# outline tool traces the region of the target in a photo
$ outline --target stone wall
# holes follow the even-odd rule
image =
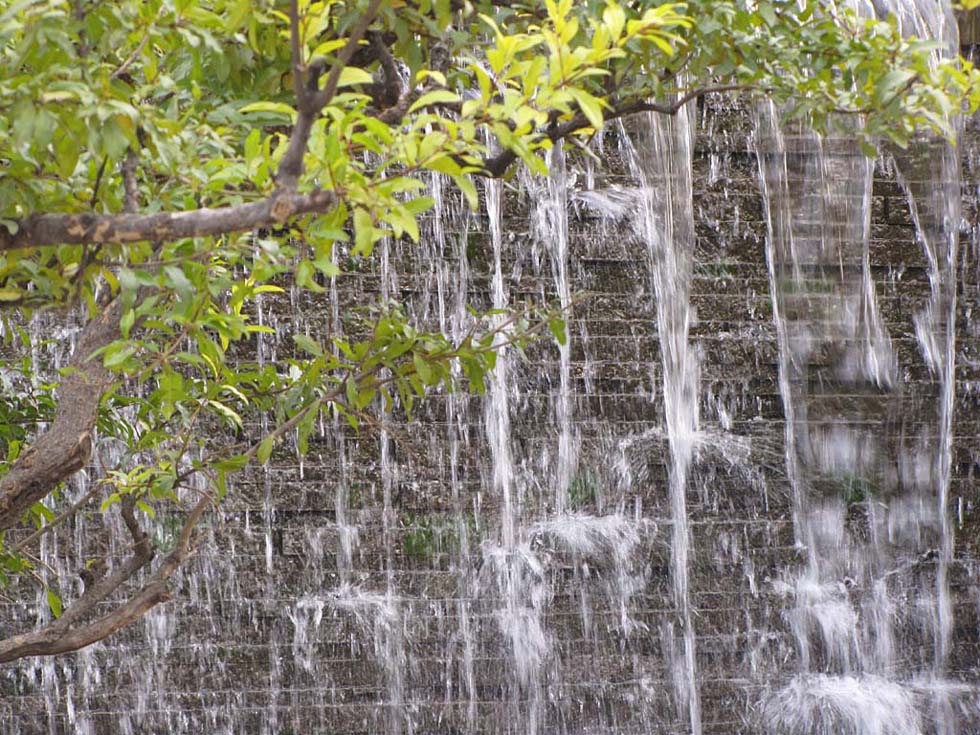
[[[267,470],[256,470],[236,484],[204,550],[181,578],[175,600],[124,634],[77,656],[19,663],[0,672],[0,720],[11,735],[42,733],[432,733],[678,733],[688,731],[675,699],[678,619],[670,584],[670,524],[660,359],[648,258],[626,220],[602,221],[573,196],[569,265],[572,292],[583,294],[571,320],[571,429],[579,458],[568,495],[572,511],[598,518],[621,517],[639,537],[637,547],[621,560],[604,550],[575,555],[550,542],[541,525],[553,514],[560,362],[556,344],[541,341],[508,358],[515,388],[509,397],[513,480],[530,565],[519,577],[528,598],[508,609],[487,543],[499,542],[502,499],[494,492],[493,459],[486,432],[487,396],[433,396],[409,423],[400,415],[356,433],[328,422],[302,463],[285,446]],[[691,587],[704,732],[719,735],[761,732],[760,701],[799,670],[799,651],[778,581],[804,562],[794,537],[776,342],[765,252],[766,224],[745,111],[711,99],[702,110],[695,165],[696,263],[691,297],[698,316],[690,337],[701,354],[701,424],[706,436],[687,487],[692,536]],[[956,702],[962,735],[980,726],[967,707],[980,677],[975,549],[980,528],[980,502],[974,478],[980,466],[980,293],[976,200],[977,134],[963,148],[965,206],[958,281],[955,435],[950,502],[956,521],[956,561],[951,570],[956,631],[947,676],[971,688]],[[271,325],[302,320],[316,336],[355,322],[352,309],[386,291],[405,300],[431,325],[461,297],[478,308],[490,307],[493,253],[485,214],[467,216],[447,193],[446,235],[441,243],[431,222],[423,249],[392,244],[389,264],[347,262],[339,293],[262,304],[262,320]],[[880,165],[874,185],[871,261],[879,303],[901,363],[901,388],[890,396],[828,394],[818,405],[833,415],[836,402],[868,401],[879,430],[898,440],[920,423],[934,422],[939,383],[920,357],[912,320],[930,293],[929,271],[900,186]],[[547,243],[536,243],[531,222],[541,193],[513,181],[505,187],[504,273],[512,302],[555,297]],[[896,616],[905,672],[928,671],[932,652],[916,612]],[[607,135],[595,189],[629,184],[613,130]],[[903,576],[910,590],[929,585],[936,558],[925,554],[908,560]],[[518,675],[514,650],[534,650],[537,623],[544,635],[540,660]],[[500,617],[522,614],[518,643],[506,639]],[[266,359],[283,358],[290,347],[266,342]],[[588,162],[571,162],[583,189]],[[848,533],[861,534],[857,511]]]

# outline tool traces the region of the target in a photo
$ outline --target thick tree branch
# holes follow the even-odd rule
[[[63,633],[47,628],[14,636],[0,641],[0,663],[5,663],[29,656],[54,655],[78,650],[101,640],[136,621],[157,604],[169,599],[170,595],[166,584],[162,582],[155,582],[147,585],[136,595],[110,613],[92,622]]]
[[[383,83],[379,85],[379,92],[375,97],[376,104],[383,109],[396,105],[403,96],[405,91],[401,82],[397,63],[383,39],[381,33],[375,32],[370,34],[370,43],[380,61],[383,72]]]
[[[147,534],[141,529],[135,518],[135,498],[130,495],[124,497],[120,504],[121,513],[132,540],[133,553],[120,565],[112,570],[110,574],[99,578],[87,586],[82,596],[71,605],[58,620],[50,626],[52,630],[62,634],[67,633],[70,627],[81,620],[100,602],[104,600],[152,560],[154,553]]]
[[[293,87],[297,105],[297,118],[290,136],[286,152],[281,160],[276,179],[278,188],[283,191],[295,190],[303,169],[303,160],[308,144],[310,133],[319,111],[311,106],[311,98],[313,94],[303,85],[303,71],[298,0],[290,0],[289,12],[290,28],[290,41]]]
[[[12,235],[0,227],[0,251],[4,251],[62,244],[86,244],[127,243],[143,241],[170,241],[184,238],[214,236],[279,225],[298,215],[329,211],[339,200],[334,192],[317,190],[307,194],[282,191],[260,201],[220,208],[204,208],[182,212],[164,212],[146,215],[129,214],[95,215],[86,213],[66,214],[34,214],[20,221],[17,233]]]
[[[90,321],[83,330],[65,376],[58,391],[58,407],[54,420],[44,433],[16,461],[0,482],[0,529],[7,529],[17,524],[24,512],[88,462],[92,447],[91,435],[96,422],[100,398],[113,381],[113,376],[103,365],[100,357],[90,359],[92,353],[118,339],[121,304],[117,299],[101,314]]]
[[[170,599],[168,580],[193,550],[193,531],[210,503],[209,498],[202,498],[188,515],[174,550],[150,576],[142,588],[123,603],[104,615],[88,623],[71,628],[72,624],[77,623],[118,587],[116,577],[127,573],[129,578],[150,561],[152,554],[148,540],[135,521],[129,508],[130,520],[124,518],[134,539],[134,553],[118,570],[94,583],[58,620],[38,630],[13,636],[0,641],[0,664],[29,656],[54,655],[78,650],[101,640],[136,621],[156,605]]]

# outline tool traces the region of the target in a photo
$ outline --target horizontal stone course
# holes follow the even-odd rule
[[[499,396],[434,395],[419,405],[411,424],[398,412],[385,421],[392,438],[383,463],[380,434],[369,426],[358,434],[329,422],[301,464],[289,442],[278,448],[268,469],[251,469],[237,479],[201,553],[178,578],[175,600],[126,633],[87,653],[64,657],[45,675],[42,662],[0,672],[0,722],[10,735],[85,733],[168,735],[243,733],[262,735],[409,733],[432,735],[520,733],[536,707],[542,735],[672,735],[687,731],[675,690],[682,622],[672,588],[670,449],[664,428],[663,370],[649,256],[627,219],[601,221],[580,197],[571,197],[570,291],[585,294],[571,317],[566,403],[576,459],[566,511],[644,519],[638,547],[619,570],[607,555],[575,555],[531,529],[555,515],[562,359],[557,344],[541,341],[508,359],[517,390],[509,398],[516,532],[541,568],[513,567],[517,609],[506,607],[506,575],[493,565],[489,551],[503,539],[504,501],[493,482],[494,454],[486,435],[488,409]],[[786,464],[787,439],[758,170],[745,111],[714,100],[697,148],[691,340],[699,352],[701,436],[685,493],[691,537],[690,593],[705,735],[760,735],[760,702],[804,667],[793,627],[793,590],[808,561],[793,522],[793,493]],[[806,364],[789,386],[807,405],[809,423],[794,436],[814,440],[843,427],[868,437],[877,487],[861,486],[862,473],[819,473],[815,458],[806,463],[811,509],[840,508],[845,542],[860,552],[874,504],[905,498],[919,520],[880,528],[879,557],[851,560],[901,571],[887,579],[895,601],[896,667],[903,682],[932,668],[938,538],[935,489],[901,468],[912,447],[937,441],[941,386],[923,359],[914,323],[931,298],[928,260],[916,236],[905,194],[888,170],[877,170],[870,204],[874,220],[867,252],[878,305],[900,368],[890,392],[838,373],[843,340],[821,345],[821,333],[840,316],[841,292],[860,285],[860,253],[851,241],[837,263],[805,262],[800,280],[774,279],[789,318],[825,314],[808,322],[815,339]],[[954,624],[946,676],[974,688],[980,679],[975,549],[980,533],[980,387],[980,335],[975,306],[980,284],[976,239],[961,244],[950,504],[955,509],[956,557],[948,572]],[[492,306],[493,248],[485,215],[448,221],[444,242],[388,244],[396,280],[375,261],[340,260],[345,273],[336,306],[348,338],[357,337],[350,310],[391,289],[435,330],[440,272],[446,314],[460,298],[480,309]],[[539,242],[530,223],[535,197],[507,191],[502,266],[511,302],[555,300],[548,242]],[[328,339],[335,327],[330,295],[287,296],[261,302],[262,324],[307,327],[315,338]],[[851,601],[867,615],[874,609],[870,590],[847,586],[848,568],[820,570],[830,599]],[[521,654],[529,652],[534,623],[550,641],[526,684],[515,673],[514,630]],[[604,155],[616,170],[597,180],[606,194],[631,185],[611,134]],[[811,621],[808,649],[812,670],[838,673]],[[3,619],[31,623],[37,613],[0,602]],[[829,222],[797,221],[803,247]],[[279,361],[294,355],[293,345],[262,337]],[[465,288],[454,281],[463,254],[470,276]],[[244,435],[260,437],[261,423],[249,416]],[[253,360],[256,341],[240,346],[242,360]],[[349,561],[342,545],[357,530]],[[623,593],[622,580],[643,582]],[[964,735],[976,718],[963,714]]]

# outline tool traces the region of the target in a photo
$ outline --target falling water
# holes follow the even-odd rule
[[[510,379],[509,353],[505,347],[499,353],[495,371],[490,380],[486,413],[486,429],[492,457],[492,487],[500,502],[501,543],[483,542],[484,558],[481,585],[483,594],[501,598],[494,606],[494,617],[509,647],[515,671],[509,683],[514,704],[508,731],[512,728],[533,735],[539,731],[542,715],[540,676],[550,645],[541,618],[548,596],[547,585],[540,562],[519,534],[521,506],[517,491],[511,445],[510,394],[514,387]],[[507,309],[509,302],[503,267],[503,219],[502,184],[498,181],[487,181],[485,190],[490,242],[493,251],[492,272],[492,304],[495,309]]]
[[[459,685],[466,698],[465,724],[468,732],[473,732],[477,713],[477,696],[475,661],[475,644],[472,619],[472,600],[478,593],[476,574],[473,566],[469,519],[473,516],[464,505],[465,489],[463,478],[465,471],[464,458],[468,449],[468,438],[465,419],[469,400],[466,394],[458,392],[448,395],[446,406],[446,425],[449,461],[449,479],[457,542],[457,555],[453,562],[460,589],[464,591],[457,603],[457,632],[449,643],[451,651],[446,658],[446,696],[448,705],[453,693],[454,665],[458,666]],[[430,189],[434,202],[432,225],[433,259],[442,264],[439,279],[438,313],[440,331],[451,336],[454,342],[462,339],[469,323],[467,289],[458,286],[468,282],[468,265],[466,245],[470,222],[469,209],[458,205],[454,213],[444,194],[446,178],[433,173]],[[455,263],[456,273],[450,273],[450,263]]]
[[[933,674],[938,679],[945,675],[950,653],[953,625],[949,580],[949,567],[953,559],[953,531],[949,501],[951,474],[955,380],[956,300],[957,250],[961,216],[960,160],[956,147],[947,141],[931,139],[912,147],[911,156],[895,155],[897,178],[905,191],[917,236],[928,261],[930,296],[927,304],[915,318],[915,329],[925,361],[940,382],[940,402],[932,470],[940,539],[936,581],[937,624]],[[953,4],[949,2],[934,3],[906,0],[889,7],[904,34],[939,41],[934,58],[952,57],[959,52],[959,35]],[[941,733],[951,733],[955,731],[946,702],[940,702]],[[962,131],[962,121],[957,116],[947,121],[958,138]]]
[[[257,733],[636,735],[966,735],[977,731],[975,647],[969,599],[979,600],[976,567],[954,543],[950,506],[958,500],[959,523],[977,522],[968,469],[954,463],[953,407],[954,381],[975,353],[975,326],[955,330],[960,154],[940,141],[924,140],[875,162],[859,152],[847,131],[824,137],[785,123],[773,107],[758,111],[753,145],[741,149],[737,104],[707,101],[671,119],[649,116],[611,127],[595,158],[556,148],[549,156],[550,176],[486,183],[486,211],[472,214],[443,177],[431,177],[434,210],[419,244],[380,242],[377,262],[357,259],[339,242],[333,256],[345,274],[317,298],[298,292],[258,300],[255,318],[276,333],[257,336],[257,361],[269,365],[290,352],[289,330],[326,341],[344,334],[352,308],[382,298],[403,299],[415,323],[461,339],[474,324],[467,307],[512,308],[528,296],[569,308],[568,342],[503,350],[486,396],[437,394],[419,406],[417,424],[385,415],[381,434],[325,418],[304,465],[278,451],[271,465],[243,476],[208,529],[209,542],[175,582],[175,599],[125,634],[73,656],[24,662],[0,671],[0,720],[12,735]],[[80,588],[76,570],[88,557],[126,552],[94,513],[45,538],[40,554],[74,595]],[[924,2],[895,5],[904,29],[954,42],[945,7]],[[64,364],[71,331],[52,335],[33,323],[34,356],[55,368]],[[43,593],[31,587],[32,606],[4,605],[4,623],[26,627],[51,619]],[[65,499],[81,497],[94,473],[66,489]],[[165,538],[167,519],[158,519],[153,533]]]
[[[548,248],[559,308],[567,318],[571,316],[571,285],[569,271],[569,207],[568,194],[569,184],[564,151],[559,145],[550,152],[550,174],[547,179],[546,193],[537,208],[536,227],[538,239]],[[558,434],[555,470],[554,505],[555,513],[561,515],[567,511],[570,490],[577,467],[577,440],[572,422],[571,355],[572,346],[569,331],[566,327],[565,341],[558,345],[559,357],[559,382],[554,409]]]
[[[679,704],[686,712],[691,734],[698,735],[702,732],[694,624],[689,585],[691,542],[686,496],[698,422],[699,365],[697,356],[689,341],[689,333],[694,317],[690,302],[694,238],[692,163],[694,130],[690,120],[693,110],[691,104],[683,106],[673,118],[652,113],[635,118],[636,132],[628,148],[631,168],[643,186],[642,207],[636,222],[638,232],[648,246],[657,311],[657,324],[663,374],[663,397],[670,456],[669,484],[672,530],[671,548],[673,592],[683,643],[682,660],[676,663],[675,684]]]
[[[925,252],[931,296],[913,320],[924,360],[939,386],[937,420],[896,445],[875,427],[901,421],[901,407],[913,400],[898,386],[898,360],[878,305],[870,257],[873,162],[861,154],[851,136],[822,137],[800,125],[786,126],[771,103],[760,112],[756,140],[768,232],[766,248],[779,353],[779,381],[785,415],[785,449],[796,539],[806,563],[773,584],[794,606],[785,614],[796,639],[801,672],[766,702],[763,713],[771,731],[784,734],[846,732],[880,735],[923,732],[923,701],[938,733],[955,733],[955,720],[947,698],[954,687],[942,683],[919,690],[907,677],[895,678],[895,631],[902,623],[895,596],[915,594],[924,606],[933,661],[918,664],[934,683],[945,677],[952,626],[948,570],[953,548],[948,503],[952,430],[956,236],[959,224],[959,164],[949,145],[932,139],[914,143],[909,154],[897,155],[891,167],[906,196],[916,237]],[[896,571],[905,565],[910,548],[928,554],[933,532],[939,541],[933,592],[924,587],[912,592],[896,585]],[[895,11],[905,31],[945,38],[943,27],[956,29],[931,3],[903,5]],[[923,499],[935,494],[938,509],[927,509]]]

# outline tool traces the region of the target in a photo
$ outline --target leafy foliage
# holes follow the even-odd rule
[[[117,380],[102,402],[99,432],[119,438],[127,450],[116,466],[106,468],[98,496],[103,513],[130,497],[147,517],[162,505],[180,506],[181,488],[204,478],[218,499],[228,491],[227,476],[251,462],[268,462],[277,444],[292,436],[303,453],[320,416],[342,417],[356,428],[374,411],[411,413],[416,400],[433,389],[482,391],[500,349],[548,330],[560,341],[565,339],[564,315],[543,310],[525,316],[473,314],[471,332],[460,341],[419,330],[396,303],[364,304],[358,339],[293,334],[293,354],[273,365],[247,358],[257,336],[270,330],[254,320],[256,299],[276,297],[286,283],[315,294],[369,257],[382,238],[420,240],[420,220],[434,205],[425,192],[427,176],[444,175],[475,208],[480,177],[507,175],[515,162],[546,174],[545,153],[564,139],[583,143],[610,119],[645,109],[669,113],[701,93],[727,90],[774,101],[822,131],[842,123],[860,130],[869,151],[881,141],[904,146],[921,129],[952,136],[954,114],[980,105],[978,74],[967,60],[941,60],[935,41],[902,36],[893,18],[863,19],[846,7],[815,0],[693,0],[686,2],[438,0],[157,0],[104,3],[93,0],[5,0],[0,5],[0,305],[14,316],[3,332],[31,347],[20,324],[40,310],[71,306],[94,320],[112,301],[122,304],[118,338],[97,351]],[[4,364],[5,398],[0,403],[0,444],[5,468],[17,459],[34,423],[54,413],[53,383],[39,379],[38,366],[19,357]],[[8,548],[0,551],[0,581],[31,568],[30,560]],[[256,412],[271,418],[268,434],[256,437],[246,416]],[[216,425],[238,441],[219,448],[204,439]],[[57,519],[41,502],[28,513],[42,527]],[[61,615],[61,599],[51,592],[50,610]]]

